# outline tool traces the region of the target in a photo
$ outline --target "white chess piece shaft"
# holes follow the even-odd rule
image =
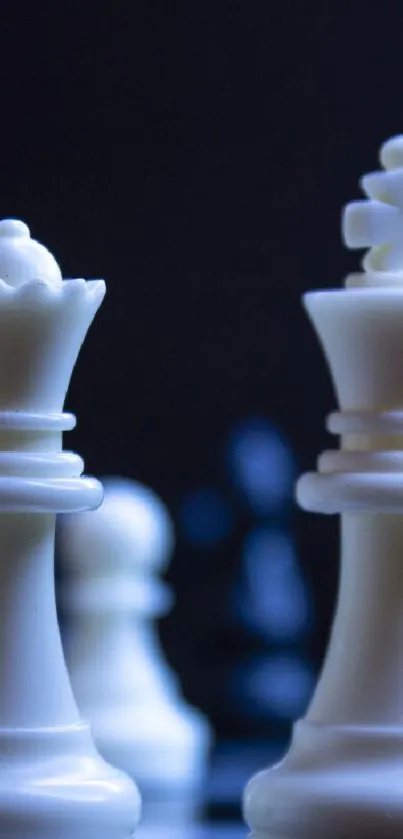
[[[281,764],[252,778],[245,793],[245,815],[256,836],[283,839],[398,839],[403,833],[403,795],[400,779],[403,768],[403,737],[402,614],[403,592],[403,301],[403,138],[394,138],[382,148],[381,160],[387,170],[364,178],[361,183],[371,200],[348,205],[344,215],[344,236],[351,247],[372,246],[364,261],[365,273],[347,278],[347,290],[314,292],[305,296],[305,303],[328,359],[341,411],[330,416],[328,430],[341,436],[341,450],[325,452],[318,460],[318,472],[303,476],[298,483],[298,499],[303,508],[317,512],[341,514],[341,578],[337,609],[324,668],[305,720],[296,723],[290,750]]]
[[[103,505],[93,514],[84,513],[65,517],[60,526],[60,543],[64,572],[62,596],[66,618],[65,651],[75,693],[81,711],[91,722],[98,747],[106,758],[135,777],[142,793],[145,819],[189,818],[195,811],[203,778],[209,740],[207,724],[199,713],[187,707],[180,694],[176,678],[165,662],[156,631],[155,618],[165,610],[169,599],[166,588],[155,575],[168,563],[173,547],[173,529],[168,513],[160,500],[149,490],[135,482],[109,479],[104,482],[105,492]]]
[[[80,721],[70,686],[64,662],[59,633],[51,630],[56,624],[53,570],[54,530],[54,516],[46,514],[1,514],[0,515],[0,611],[2,626],[0,633],[0,726],[17,728],[65,725],[67,721],[76,724]]]
[[[104,282],[86,283],[82,280],[63,282],[56,262],[44,248],[30,238],[28,228],[20,222],[9,220],[0,222],[0,834],[3,839],[45,839],[130,839],[139,815],[139,795],[132,781],[108,765],[96,752],[88,725],[80,720],[64,661],[56,614],[53,558],[56,514],[98,506],[103,496],[99,482],[82,476],[82,459],[62,450],[62,431],[74,427],[74,417],[61,413],[72,369],[84,337],[104,294]]]

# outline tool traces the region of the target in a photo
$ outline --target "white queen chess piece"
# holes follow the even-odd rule
[[[56,614],[53,559],[56,514],[96,507],[102,500],[102,487],[96,480],[82,476],[83,462],[76,454],[62,451],[62,432],[74,427],[74,416],[62,412],[69,381],[80,347],[106,290],[102,281],[63,280],[56,261],[42,245],[32,239],[24,223],[7,219],[0,222],[0,694],[0,836],[4,839],[130,839],[139,816],[139,795],[133,781],[104,762],[95,749],[88,724],[81,720],[74,700],[63,655]]]
[[[364,272],[347,277],[346,289],[310,292],[304,301],[329,363],[340,409],[328,418],[328,431],[341,436],[341,449],[324,452],[318,460],[318,472],[301,477],[296,491],[300,505],[310,511],[341,514],[341,579],[336,613],[324,667],[306,717],[295,724],[290,749],[282,763],[255,776],[249,783],[244,798],[244,814],[256,837],[287,839],[399,839],[403,834],[403,792],[401,780],[403,768],[403,437],[403,137],[394,137],[382,147],[380,157],[384,170],[364,177],[360,183],[369,200],[350,203],[344,211],[343,231],[346,244],[351,248],[371,247],[363,262]]]
[[[164,570],[172,554],[174,542],[173,526],[167,510],[159,498],[149,489],[133,481],[109,478],[104,481],[105,496],[102,506],[92,514],[82,513],[64,517],[60,524],[59,539],[62,574],[61,605],[66,621],[63,637],[66,656],[74,691],[81,711],[91,722],[97,746],[104,757],[136,778],[143,798],[143,821],[190,820],[197,815],[209,744],[209,727],[199,712],[188,707],[180,695],[176,677],[165,662],[156,631],[155,618],[166,611],[171,602],[169,591],[156,574]]]

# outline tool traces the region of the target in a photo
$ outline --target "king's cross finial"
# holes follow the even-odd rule
[[[366,272],[386,272],[403,273],[403,135],[398,135],[387,141],[380,150],[380,161],[384,169],[363,176],[360,181],[360,186],[369,199],[349,203],[343,210],[342,231],[345,244],[351,249],[370,248],[363,260],[363,267]]]

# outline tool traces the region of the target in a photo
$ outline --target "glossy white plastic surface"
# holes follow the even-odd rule
[[[56,614],[53,561],[56,513],[95,507],[102,501],[102,487],[96,480],[82,476],[83,461],[76,455],[62,451],[62,432],[74,426],[74,417],[62,413],[65,395],[76,358],[89,326],[104,295],[104,282],[62,281],[59,268],[47,250],[30,238],[27,226],[15,220],[0,221],[0,837],[7,839],[130,839],[139,816],[139,795],[132,781],[104,761],[96,751],[88,724],[80,720],[64,660]]]
[[[144,820],[158,821],[187,820],[196,815],[206,768],[207,753],[210,739],[208,725],[200,713],[185,704],[176,677],[167,665],[158,638],[155,621],[171,604],[170,592],[156,575],[165,568],[172,554],[174,542],[173,526],[167,510],[159,498],[147,488],[132,481],[120,479],[105,479],[103,504],[93,513],[82,513],[64,517],[60,524],[60,545],[64,571],[62,594],[67,626],[64,642],[69,670],[80,710],[91,722],[98,747],[104,757],[136,778],[142,795]]]
[[[295,725],[291,746],[283,762],[251,779],[244,796],[245,817],[259,839],[400,839],[403,834],[403,689],[402,666],[403,634],[402,610],[403,596],[403,285],[403,137],[390,140],[381,151],[381,161],[388,171],[365,177],[361,182],[370,200],[347,206],[343,220],[344,237],[350,247],[371,247],[364,261],[365,273],[347,278],[347,290],[314,292],[305,296],[305,303],[329,364],[340,409],[329,417],[328,430],[341,436],[341,449],[321,454],[317,472],[302,476],[296,493],[301,507],[320,513],[341,513],[341,576],[336,613],[324,667],[305,719]]]

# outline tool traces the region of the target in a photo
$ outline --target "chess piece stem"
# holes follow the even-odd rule
[[[78,724],[79,716],[71,690],[62,652],[55,607],[53,559],[55,516],[47,514],[37,515],[32,513],[8,514],[3,512],[0,516],[0,686],[0,719],[2,727],[29,728],[70,724]]]

